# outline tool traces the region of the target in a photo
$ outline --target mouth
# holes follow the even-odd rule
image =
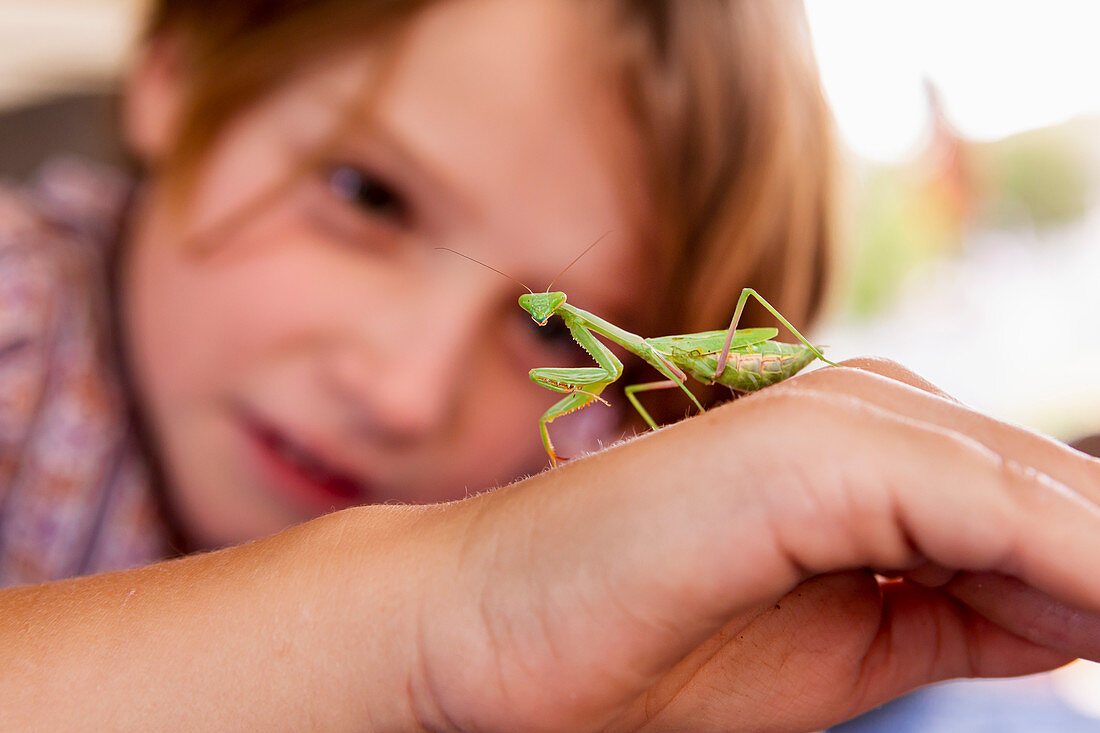
[[[243,427],[250,441],[264,477],[282,489],[294,503],[299,505],[310,515],[370,502],[371,489],[364,480],[335,465],[276,427],[251,415],[243,414],[242,419]]]

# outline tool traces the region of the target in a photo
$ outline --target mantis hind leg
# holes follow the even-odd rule
[[[724,371],[729,355],[731,345],[738,323],[750,295],[766,309],[805,346],[819,359],[832,366],[838,365],[826,358],[822,352],[796,329],[792,324],[769,303],[752,288],[744,288],[737,302],[734,314],[729,328],[726,339],[718,359],[715,372],[715,380]]]
[[[547,410],[539,420],[540,435],[545,449],[550,459],[552,467],[557,465],[559,461],[549,434],[549,424],[559,417],[584,408],[596,401],[607,403],[597,394],[579,390],[569,394]]]
[[[649,350],[643,358],[652,366],[670,381],[672,385],[682,390],[690,399],[700,412],[705,412],[705,409],[693,393],[686,385],[686,374],[657,350],[653,348],[651,343],[645,342]],[[651,426],[656,427],[647,416],[636,401],[632,400],[637,408],[641,411]],[[637,386],[658,384],[662,382],[655,382]],[[650,386],[649,389],[664,388]],[[634,391],[644,391],[639,388]]]

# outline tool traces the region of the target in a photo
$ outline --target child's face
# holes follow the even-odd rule
[[[417,19],[396,71],[374,109],[375,126],[353,125],[331,155],[233,228],[214,226],[277,184],[344,119],[351,100],[361,95],[369,51],[345,54],[303,75],[252,107],[232,124],[207,156],[191,206],[182,215],[168,214],[155,181],[140,210],[124,274],[124,309],[131,367],[166,461],[173,506],[187,533],[200,546],[239,542],[351,504],[453,500],[539,470],[548,463],[536,430],[538,416],[560,397],[529,382],[527,371],[536,365],[586,364],[565,332],[541,331],[515,302],[522,289],[503,277],[435,247],[448,247],[477,258],[540,290],[584,247],[609,230],[610,234],[557,284],[575,304],[628,327],[639,322],[646,272],[642,247],[647,206],[638,143],[600,52],[606,31],[582,4],[508,0],[437,4]],[[564,455],[571,450],[568,433],[613,439],[621,414],[599,405],[553,425]],[[194,235],[210,232],[214,239],[197,244]]]

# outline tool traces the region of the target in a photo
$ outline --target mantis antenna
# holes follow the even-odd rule
[[[457,255],[491,270],[520,285],[524,288],[528,290],[528,292],[533,294],[533,291],[524,283],[489,265],[474,258],[452,249],[445,247],[436,247],[433,249],[447,251]]]
[[[545,292],[549,292],[553,284],[558,279],[600,242],[603,239],[610,234],[612,230],[609,230],[598,238],[576,257],[560,272],[552,279],[547,287]]]

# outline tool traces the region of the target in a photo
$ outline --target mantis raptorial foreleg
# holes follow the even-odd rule
[[[559,417],[581,409],[591,404],[597,400],[606,403],[600,396],[591,393],[582,391],[577,391],[569,394],[550,408],[539,420],[540,435],[545,449],[553,466],[556,466],[559,459],[555,451],[548,429],[551,422]]]
[[[563,319],[577,343],[596,361],[598,368],[544,368],[531,370],[530,378],[538,384],[554,391],[569,393],[565,397],[545,412],[539,421],[540,435],[552,464],[556,465],[558,459],[549,435],[548,425],[557,418],[585,407],[597,400],[607,404],[600,395],[604,388],[618,379],[622,374],[623,366],[620,360],[586,328],[581,320],[569,314],[563,314]]]
[[[805,346],[818,358],[830,365],[837,366],[836,364],[825,357],[821,351],[808,340],[778,311],[752,288],[744,288],[737,302],[724,344],[718,358],[714,377],[715,381],[722,375],[729,357],[732,342],[736,332],[738,323],[748,299],[750,296],[754,298],[764,307]]]
[[[554,282],[597,243],[593,243],[552,280],[545,292],[537,293],[524,284],[499,270],[459,252],[448,250],[498,273],[529,290],[519,297],[519,304],[539,326],[545,326],[553,315],[561,316],[576,341],[598,364],[598,368],[537,368],[530,371],[530,378],[542,386],[567,395],[540,417],[539,423],[542,440],[553,464],[558,463],[548,431],[548,424],[558,417],[583,408],[595,401],[605,402],[599,394],[622,375],[622,364],[596,336],[606,338],[639,357],[659,372],[666,380],[627,386],[624,393],[649,426],[656,429],[657,425],[635,396],[636,392],[676,387],[683,390],[701,412],[705,409],[685,383],[689,374],[699,382],[724,384],[736,392],[754,391],[792,376],[816,358],[836,367],[768,302],[750,287],[742,290],[721,348],[714,349],[722,331],[710,331],[645,339],[593,314],[570,305],[564,292],[550,290]],[[779,331],[774,328],[744,329],[738,334],[737,326],[749,296],[753,297],[801,342],[802,346],[772,341]],[[739,357],[730,374],[725,373],[735,339]],[[712,372],[709,364],[713,354],[719,354]]]
[[[685,384],[686,374],[663,355],[654,350],[644,339],[625,332],[607,332],[606,323],[582,311],[571,312],[563,310],[559,312],[577,343],[597,362],[600,368],[551,368],[535,369],[530,372],[531,379],[542,386],[555,391],[570,394],[551,407],[540,419],[540,435],[553,465],[558,460],[549,436],[548,426],[554,419],[587,406],[596,400],[606,403],[599,395],[606,386],[621,377],[623,365],[608,348],[592,333],[591,328],[598,328],[600,332],[641,357],[668,379],[651,384],[635,385],[625,389],[628,398],[649,426],[656,429],[657,425],[632,392],[654,389],[677,387],[686,393],[700,411],[704,411],[703,406]]]

